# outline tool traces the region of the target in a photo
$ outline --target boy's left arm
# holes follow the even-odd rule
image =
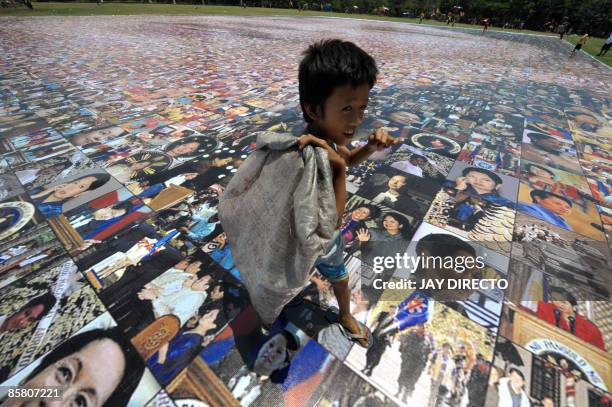
[[[345,160],[348,166],[352,166],[357,165],[366,160],[372,154],[377,151],[380,151],[387,148],[392,145],[396,144],[398,140],[388,135],[388,133],[383,129],[380,128],[375,130],[375,132],[369,136],[368,143],[360,147],[350,150],[343,146],[338,146],[338,151]]]

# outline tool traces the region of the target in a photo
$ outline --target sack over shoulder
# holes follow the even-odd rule
[[[265,132],[257,136],[257,148],[245,161],[229,183],[219,203],[219,217],[231,248],[233,258],[259,316],[267,323],[273,322],[286,304],[300,292],[307,284],[316,259],[324,253],[330,242],[336,227],[337,217],[331,170],[327,154],[324,149],[307,146],[300,152],[297,147],[297,138],[291,135]]]

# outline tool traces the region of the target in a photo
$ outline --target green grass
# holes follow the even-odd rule
[[[375,20],[418,23],[418,19],[380,16],[365,14],[357,14],[335,13],[315,11],[300,11],[293,9],[251,7],[245,8],[233,6],[191,5],[179,4],[175,5],[167,4],[121,3],[108,3],[98,6],[94,3],[61,3],[33,2],[34,10],[29,10],[22,6],[18,8],[0,8],[0,16],[72,16],[95,15],[137,15],[141,14],[162,15],[229,15],[262,16],[278,15],[299,17],[324,16],[344,17]],[[439,26],[447,26],[444,22],[429,20],[424,20],[423,24]],[[477,26],[466,24],[456,24],[456,27],[482,29],[482,26]],[[506,30],[517,32],[543,34],[538,32],[526,30]],[[502,30],[491,27],[490,30]]]
[[[314,11],[300,11],[292,9],[250,7],[246,8],[231,6],[209,6],[177,4],[113,3],[106,3],[100,6],[93,3],[52,3],[42,2],[33,4],[35,10],[29,10],[23,6],[16,8],[0,8],[0,16],[78,16],[101,15],[225,15],[252,16],[268,16],[272,15],[281,16],[307,17],[322,16],[344,17],[385,21],[418,23],[418,19],[380,16],[365,14],[351,14]],[[594,38],[589,41],[584,49],[592,55],[597,55],[604,39]],[[489,27],[490,31],[502,31],[555,36],[557,34],[527,30],[502,29],[495,27]],[[440,26],[447,27],[446,23],[432,20],[423,20],[423,25]],[[467,28],[482,30],[483,26],[458,23],[455,27]],[[612,51],[604,58],[596,58],[612,67]],[[570,41],[577,41],[575,36],[565,37]]]
[[[599,38],[590,37],[587,42],[581,49],[585,51],[593,56],[600,61],[609,66],[612,67],[612,49],[603,57],[598,57],[596,56],[599,52],[601,48],[605,41],[605,39]],[[564,36],[564,40],[566,40],[574,45],[578,42],[579,36],[575,35],[569,36]]]

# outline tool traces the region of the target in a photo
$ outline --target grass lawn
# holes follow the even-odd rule
[[[351,14],[314,11],[300,11],[292,9],[250,7],[246,8],[231,6],[209,6],[177,4],[119,3],[106,3],[100,6],[94,3],[71,3],[33,2],[34,10],[30,10],[22,6],[15,8],[0,8],[0,16],[78,16],[101,15],[230,15],[257,16],[286,16],[303,17],[322,16],[345,17],[361,19],[402,22],[418,23],[418,19],[380,16],[365,14]],[[583,49],[593,55],[597,54],[604,40],[597,38],[592,38]],[[556,36],[556,34],[527,30],[502,29],[490,26],[490,31],[503,31]],[[442,26],[447,27],[446,23],[432,20],[423,20],[423,24],[435,26]],[[468,28],[482,30],[482,26],[457,23],[455,27]],[[612,51],[606,57],[597,59],[612,67]],[[571,43],[577,40],[575,36],[565,36]]]

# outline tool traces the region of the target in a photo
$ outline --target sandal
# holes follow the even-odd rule
[[[355,320],[360,327],[360,334],[356,334],[352,333],[345,328],[342,324],[338,323],[339,328],[343,335],[349,340],[355,343],[364,348],[369,349],[373,343],[372,336],[370,329],[364,324],[356,320]],[[363,341],[367,339],[367,345],[364,345]]]

